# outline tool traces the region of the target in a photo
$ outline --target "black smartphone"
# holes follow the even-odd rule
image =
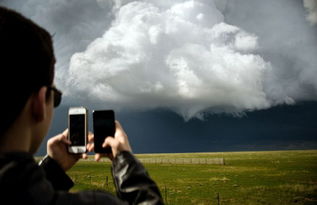
[[[94,140],[94,149],[95,153],[111,153],[111,147],[109,147],[103,148],[102,145],[107,137],[111,136],[113,137],[115,133],[115,122],[114,111],[112,110],[94,110],[93,113],[93,120]]]
[[[69,109],[68,116],[69,132],[68,139],[71,141],[71,145],[68,146],[68,150],[70,153],[77,154],[84,153],[88,150],[86,150],[87,140],[87,118],[88,112],[87,114],[87,109],[83,107],[73,107]]]

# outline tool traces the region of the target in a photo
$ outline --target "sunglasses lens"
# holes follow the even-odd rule
[[[54,90],[54,107],[58,107],[60,105],[61,101],[62,94],[57,90]]]

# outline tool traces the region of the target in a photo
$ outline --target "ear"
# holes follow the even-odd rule
[[[47,102],[46,101],[46,92],[48,92],[47,87],[44,86],[40,88],[39,91],[32,96],[31,107],[32,115],[36,121],[43,121],[46,117]]]

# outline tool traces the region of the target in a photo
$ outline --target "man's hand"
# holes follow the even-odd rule
[[[68,153],[67,146],[71,144],[71,142],[67,139],[68,133],[68,129],[66,129],[63,133],[49,139],[47,143],[47,151],[48,155],[58,163],[62,168],[65,171],[69,170],[80,158],[87,158],[87,154],[72,154]]]
[[[127,134],[126,134],[121,125],[118,121],[115,121],[116,128],[114,137],[110,137],[110,136],[106,138],[102,146],[105,147],[111,147],[112,151],[112,153],[110,154],[101,154],[97,153],[95,156],[95,160],[98,161],[102,158],[100,157],[107,156],[111,161],[119,152],[124,151],[128,151],[132,152],[132,150],[129,143]],[[89,138],[89,143],[87,147],[88,149],[88,151],[93,151],[94,147],[93,143],[93,135],[90,135]]]

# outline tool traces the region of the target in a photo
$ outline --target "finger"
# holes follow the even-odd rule
[[[93,144],[87,144],[86,147],[89,151],[90,149],[92,145]]]
[[[97,161],[98,162],[101,158],[101,154],[97,153],[96,155],[95,153],[95,161]]]
[[[64,141],[62,140],[67,139],[68,135],[68,129],[67,129],[65,130],[64,130],[62,134],[58,135],[57,140],[60,141]]]
[[[116,128],[121,129],[119,130],[123,130],[123,129],[120,122],[117,120],[115,120]]]
[[[93,151],[94,147],[93,140],[94,142],[94,134],[91,132],[89,132],[88,135],[88,139],[87,148],[89,152]]]
[[[123,128],[122,127],[119,121],[116,120],[115,123],[116,128],[115,135],[120,135],[124,134]]]
[[[88,155],[85,153],[83,153],[82,156],[83,159],[88,159]]]
[[[88,135],[88,143],[92,143],[94,140],[94,134],[91,132],[89,132]]]
[[[118,142],[115,138],[111,137],[107,137],[102,145],[103,148],[104,146],[104,148],[109,146],[112,147],[117,147],[118,146]]]
[[[67,137],[69,133],[68,134],[68,129],[65,129],[62,134],[62,135]]]
[[[119,121],[116,121],[116,130],[114,138],[121,139],[127,139],[127,136]]]
[[[94,144],[93,143],[89,143],[88,145],[87,143],[87,148],[88,152],[90,152],[94,150]]]

